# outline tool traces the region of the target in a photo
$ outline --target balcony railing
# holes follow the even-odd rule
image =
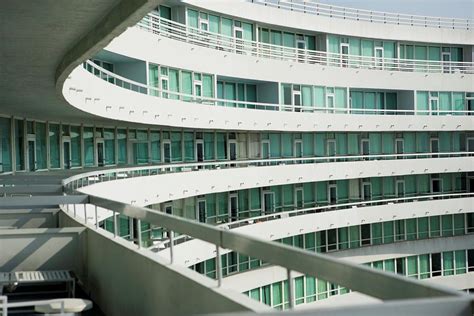
[[[388,24],[424,27],[437,28],[470,30],[474,22],[469,19],[453,18],[426,16],[403,14],[368,10],[337,6],[320,3],[314,0],[246,0],[254,3],[272,7],[321,16],[349,20]]]
[[[188,163],[166,164],[138,167],[126,168],[113,168],[105,170],[97,170],[79,174],[68,178],[62,182],[62,184],[66,193],[72,193],[79,188],[93,184],[115,180],[145,176],[152,176],[167,173],[185,172],[195,170],[214,170],[230,168],[239,168],[253,166],[271,166],[291,164],[308,164],[334,162],[363,161],[374,160],[418,159],[461,157],[466,157],[473,156],[474,152],[445,152],[441,153],[430,153],[396,154],[366,155],[342,156],[311,157],[295,158],[264,159],[252,160],[230,160],[215,162],[204,162]]]
[[[198,29],[160,17],[152,12],[143,18],[137,25],[141,29],[172,39],[216,50],[250,56],[308,64],[316,64],[324,66],[389,71],[419,72],[428,73],[459,73],[474,74],[474,63],[470,62],[436,61],[377,57],[324,52],[270,44],[228,36]]]
[[[89,60],[82,65],[86,70],[92,74],[110,83],[120,87],[140,93],[163,98],[214,106],[221,106],[250,109],[259,110],[284,111],[291,112],[325,113],[348,114],[365,114],[388,115],[469,115],[474,114],[474,111],[454,110],[408,110],[386,109],[371,109],[324,107],[286,105],[223,99],[199,96],[163,89],[144,84],[125,78],[103,68]]]

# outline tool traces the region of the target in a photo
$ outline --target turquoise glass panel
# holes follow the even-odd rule
[[[50,159],[50,168],[60,168],[60,129],[58,124],[49,124],[49,137]]]
[[[47,162],[46,129],[46,124],[44,123],[36,122],[36,135],[35,133],[36,139],[36,163],[37,169],[46,169],[47,167]],[[80,164],[80,159],[79,161],[79,166]]]
[[[84,155],[84,162],[85,166],[94,166],[95,164],[95,159],[94,140],[93,127],[84,127],[83,130]]]

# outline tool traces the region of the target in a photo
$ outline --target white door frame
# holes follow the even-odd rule
[[[331,203],[331,189],[334,188],[335,193],[335,197],[336,203],[337,205],[338,198],[337,189],[337,185],[335,184],[328,184],[328,188],[327,193],[328,203]]]
[[[348,67],[349,59],[348,61],[349,51],[349,43],[340,43],[340,66],[343,67]],[[347,53],[343,53],[343,48],[347,48]]]
[[[60,158],[60,163],[63,169],[66,169],[66,161],[64,161],[64,143],[69,143],[69,170],[72,166],[70,165],[72,165],[71,146],[71,140],[70,136],[63,136],[62,139],[61,146],[62,144],[61,152],[62,154]]]
[[[195,212],[196,210],[195,216],[197,221],[201,222],[200,220],[199,207],[200,203],[204,203],[204,224],[207,220],[207,203],[205,198],[197,198],[196,203]]]
[[[202,145],[202,161],[205,161],[204,143],[205,142],[201,139],[196,139],[195,142],[195,153],[196,161],[200,161],[198,159],[198,144],[201,145]]]
[[[383,69],[384,67],[384,48],[381,46],[376,46],[378,47],[374,47],[375,68],[379,69]],[[377,55],[377,51],[380,51],[381,53],[381,57],[378,57]]]
[[[227,143],[227,154],[228,160],[237,160],[238,158],[238,150],[237,141],[234,139],[229,139]],[[231,152],[230,147],[231,149],[231,144],[234,144],[235,146],[235,159],[231,159]]]
[[[294,142],[293,147],[294,157],[298,158],[303,157],[303,144],[301,139],[295,139]],[[300,147],[300,153],[297,153],[297,148],[299,143]]]
[[[271,197],[271,198],[273,209],[270,210],[270,213],[274,213],[275,211],[275,196],[274,192],[267,190],[262,190],[262,195],[261,199],[262,203],[262,213],[263,215],[268,214],[270,214],[266,212],[265,195],[270,195]]]
[[[298,192],[301,192],[302,202],[302,208],[304,208],[304,192],[303,187],[295,187],[294,194],[294,207],[297,208],[298,208],[297,202]]]
[[[270,157],[270,141],[268,140],[263,140],[261,143],[261,151],[260,155],[262,159],[269,159]],[[264,146],[268,146],[267,149],[268,147],[267,153],[268,151],[268,157],[265,157],[263,156],[264,150],[263,151]]]
[[[165,146],[168,145],[169,145],[169,162],[173,161],[172,160],[171,142],[170,140],[163,140],[162,143],[162,156],[160,156],[164,158],[162,158],[162,162],[166,162],[165,158]]]

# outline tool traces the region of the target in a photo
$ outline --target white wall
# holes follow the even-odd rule
[[[106,48],[107,50],[134,58],[168,66],[231,77],[270,81],[330,86],[376,89],[451,91],[474,91],[473,74],[459,74],[407,72],[334,67],[315,64],[308,64],[264,58],[260,58],[202,47],[156,35],[155,34],[136,28],[130,28],[112,41]]]
[[[177,100],[164,99],[143,94],[119,87],[94,76],[80,66],[70,74],[63,87],[63,94],[66,100],[73,106],[83,111],[106,118],[152,125],[168,126],[189,128],[258,131],[339,131],[343,132],[354,131],[437,131],[470,130],[474,129],[474,116],[375,115],[335,114],[304,113],[245,109],[189,103]]]
[[[208,10],[214,11],[240,18],[278,26],[285,28],[290,28],[335,34],[341,34],[351,36],[392,40],[399,40],[421,42],[463,44],[471,45],[474,44],[474,36],[472,36],[472,30],[451,29],[445,28],[416,27],[392,24],[374,23],[325,17],[312,14],[308,14],[254,4],[241,0],[233,0],[231,6],[229,0],[221,1],[183,0],[183,2]]]

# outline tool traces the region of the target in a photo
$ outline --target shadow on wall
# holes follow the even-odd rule
[[[46,270],[69,270],[73,271],[78,275],[82,274],[82,236],[84,232],[84,228],[51,228],[47,229],[17,229],[0,233],[0,272],[23,271]]]

